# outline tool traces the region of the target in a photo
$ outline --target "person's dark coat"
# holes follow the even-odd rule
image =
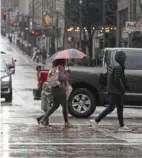
[[[125,93],[125,89],[128,87],[127,84],[127,83],[124,72],[125,68],[125,64],[126,56],[125,52],[121,51],[120,51],[116,53],[115,58],[116,64],[114,65],[110,65],[108,69],[107,78],[107,90],[109,94],[115,94],[120,95]]]

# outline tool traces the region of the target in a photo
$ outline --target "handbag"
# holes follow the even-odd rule
[[[41,89],[33,89],[33,92],[34,100],[40,100],[41,96]]]

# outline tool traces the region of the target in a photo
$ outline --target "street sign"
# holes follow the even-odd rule
[[[46,27],[47,27],[52,24],[53,20],[51,16],[47,15],[43,15],[43,26]]]
[[[12,21],[16,21],[17,13],[15,12],[10,12],[10,20]]]
[[[131,21],[127,21],[125,24],[125,29],[128,33],[135,32],[139,31],[142,32],[142,22]]]

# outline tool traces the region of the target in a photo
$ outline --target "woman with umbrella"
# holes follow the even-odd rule
[[[66,63],[66,59],[69,59],[82,58],[86,56],[85,54],[76,50],[77,51],[73,50],[69,51],[70,50],[63,50],[65,51],[58,52],[54,54],[51,58],[53,62],[53,67],[49,72],[48,78],[48,82],[51,88],[51,92],[53,97],[53,106],[49,109],[40,122],[40,124],[45,125],[46,123],[46,122],[52,113],[57,110],[60,104],[62,105],[62,109],[65,125],[65,127],[71,127],[71,126],[68,119],[68,108],[67,101],[72,89],[70,85],[71,75],[71,71],[69,70],[66,71],[65,68]]]

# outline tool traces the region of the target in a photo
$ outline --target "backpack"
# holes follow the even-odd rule
[[[60,85],[59,78],[59,71],[58,67],[53,67],[55,68],[52,68],[49,72],[48,76],[47,81],[49,85],[49,87],[54,88],[52,87],[56,87]]]

